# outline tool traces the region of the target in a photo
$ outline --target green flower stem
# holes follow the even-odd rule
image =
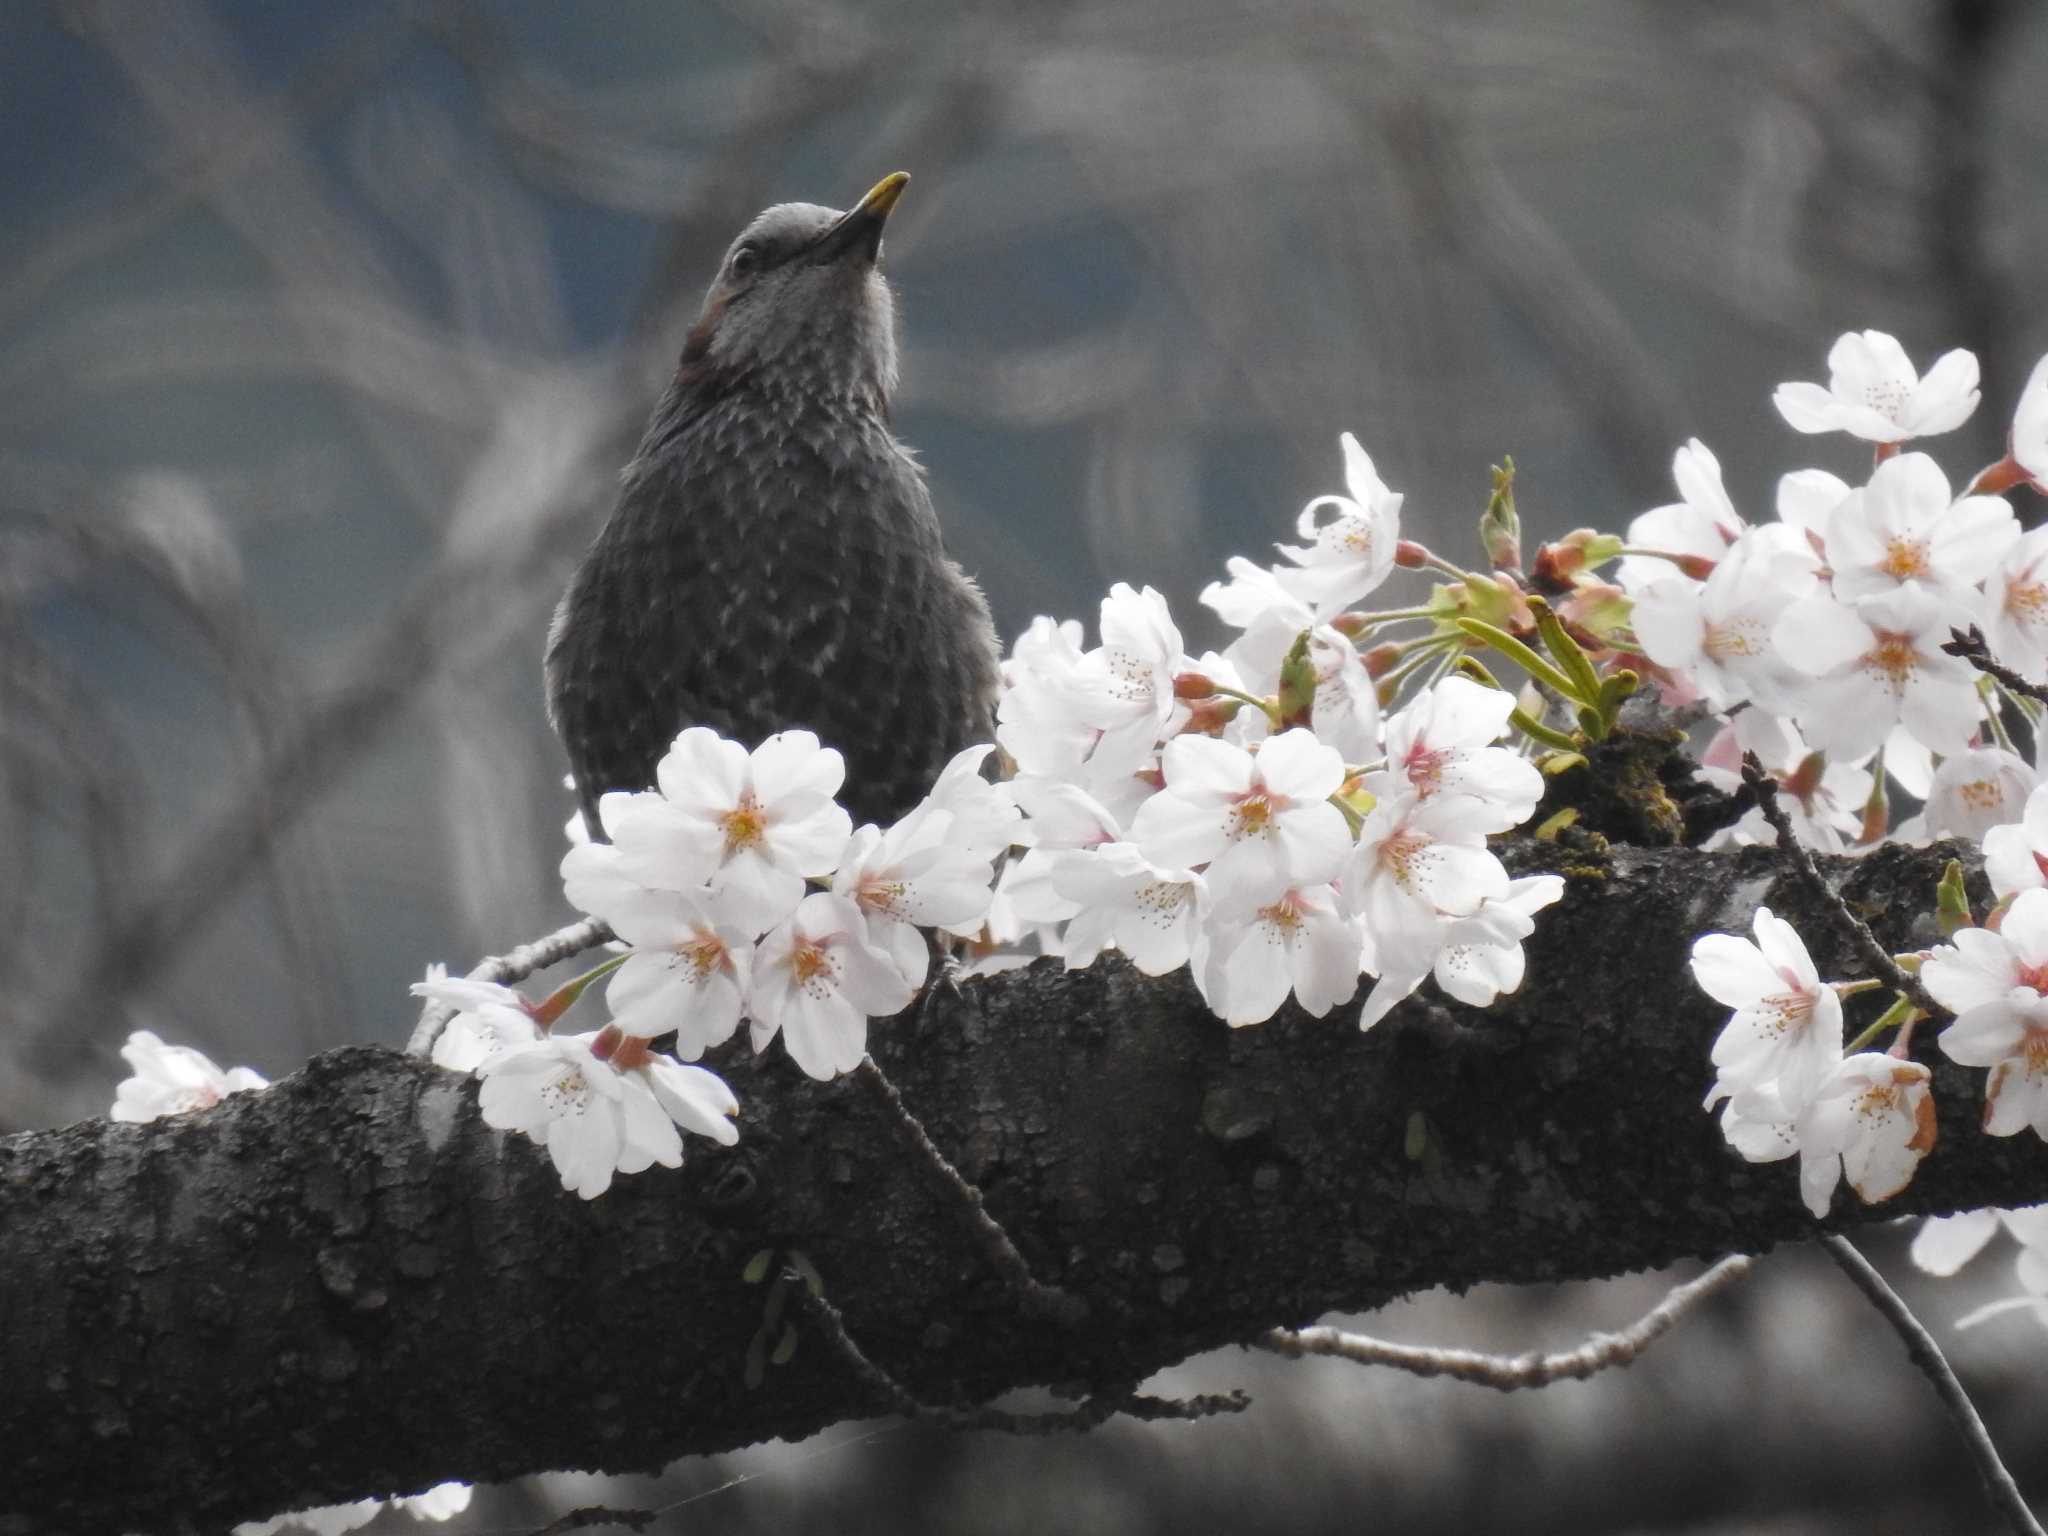
[[[1228,698],[1257,707],[1265,715],[1276,731],[1283,725],[1277,703],[1228,687],[1219,685],[1214,688],[1214,696]]]

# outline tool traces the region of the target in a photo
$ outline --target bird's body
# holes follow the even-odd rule
[[[807,727],[846,756],[844,801],[857,820],[889,821],[913,805],[959,748],[991,738],[998,655],[986,605],[975,585],[946,554],[920,467],[888,429],[887,406],[895,375],[894,314],[875,264],[880,226],[902,183],[892,176],[846,215],[808,205],[784,205],[759,216],[734,246],[624,479],[616,508],[573,577],[550,632],[545,671],[551,715],[564,741],[593,834],[599,794],[649,787],[658,761],[683,727],[703,724],[751,746],[780,728]]]

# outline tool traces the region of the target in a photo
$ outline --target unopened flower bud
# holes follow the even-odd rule
[[[1676,557],[1675,563],[1681,572],[1692,579],[1705,581],[1712,574],[1717,562],[1707,557],[1693,554],[1682,554]]]
[[[1514,464],[1511,458],[1492,469],[1492,492],[1487,506],[1480,520],[1479,532],[1482,545],[1493,568],[1498,571],[1520,570],[1521,562],[1521,527],[1513,496]]]
[[[1211,698],[1218,692],[1213,681],[1200,672],[1190,671],[1174,675],[1172,680],[1174,697],[1184,701],[1193,701]]]
[[[1366,614],[1355,611],[1348,611],[1337,615],[1328,621],[1329,625],[1347,638],[1355,640],[1368,631],[1370,624]]]
[[[1422,568],[1429,564],[1430,555],[1425,545],[1413,541],[1404,539],[1397,542],[1394,559],[1396,565],[1405,568]]]
[[[1194,704],[1187,722],[1183,728],[1183,734],[1191,733],[1215,736],[1220,734],[1244,706],[1240,699],[1212,696]]]
[[[1538,592],[1554,596],[1563,596],[1573,589],[1572,575],[1584,567],[1583,550],[1561,543],[1547,543],[1538,548],[1530,575],[1533,586]]]
[[[1376,679],[1384,676],[1394,668],[1402,658],[1403,648],[1395,642],[1386,642],[1371,648],[1364,653],[1362,659],[1368,675]]]

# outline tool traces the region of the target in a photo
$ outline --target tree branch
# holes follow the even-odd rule
[[[742,1275],[761,1248],[804,1255],[861,1351],[919,1403],[973,1403],[1033,1382],[1076,1396],[1118,1393],[1186,1355],[1431,1287],[1595,1277],[1814,1236],[1789,1166],[1743,1164],[1699,1107],[1722,1011],[1690,983],[1685,960],[1697,932],[1744,928],[1760,900],[1798,924],[1827,976],[1856,974],[1846,943],[1767,849],[1576,852],[1538,843],[1508,850],[1513,865],[1569,858],[1567,899],[1540,917],[1523,992],[1484,1012],[1418,996],[1362,1037],[1352,1008],[1233,1032],[1208,1015],[1184,976],[1151,981],[1120,964],[1014,972],[874,1029],[872,1052],[1044,1282],[1086,1299],[1088,1317],[1069,1329],[1030,1318],[868,1092],[802,1079],[780,1051],[721,1063],[745,1107],[736,1149],[694,1144],[684,1169],[631,1175],[594,1203],[564,1195],[542,1151],[480,1124],[472,1082],[388,1050],[335,1050],[276,1086],[199,1115],[137,1127],[96,1121],[0,1142],[0,1435],[13,1463],[0,1488],[0,1536],[206,1531],[292,1507],[565,1467],[631,1472],[873,1412],[875,1392],[797,1310],[798,1352],[749,1389],[745,1363],[767,1296]],[[2048,1146],[1979,1132],[1979,1078],[1934,1056],[1941,1140],[1903,1196],[1870,1210],[1843,1192],[1828,1226],[2048,1197]],[[1824,862],[1888,946],[1929,941],[1934,881],[1959,844]]]

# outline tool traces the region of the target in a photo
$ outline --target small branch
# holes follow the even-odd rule
[[[464,979],[512,985],[541,970],[610,941],[613,935],[607,924],[596,918],[587,918],[498,956],[484,958]],[[408,1055],[423,1057],[429,1055],[448,1021],[460,1010],[444,1002],[430,1001],[423,1009],[405,1048]]]
[[[1776,833],[1778,850],[1784,862],[1842,927],[1872,972],[1930,1016],[1940,1018],[1949,1016],[1917,978],[1903,970],[1865,924],[1820,873],[1810,850],[1797,839],[1789,818],[1777,799],[1778,782],[1764,770],[1754,753],[1743,754],[1742,782],[1754,792],[1759,809]]]
[[[1748,1257],[1737,1255],[1724,1258],[1698,1278],[1673,1288],[1657,1306],[1620,1334],[1595,1334],[1575,1350],[1546,1354],[1532,1352],[1517,1356],[1490,1355],[1467,1350],[1404,1345],[1328,1327],[1268,1331],[1253,1340],[1256,1347],[1293,1358],[1313,1355],[1334,1356],[1364,1364],[1386,1365],[1423,1377],[1446,1376],[1505,1392],[1546,1386],[1560,1379],[1584,1379],[1610,1367],[1625,1367],[1706,1298],[1745,1276],[1753,1265]]]
[[[2044,1536],[2043,1527],[2036,1521],[2002,1461],[1980,1416],[1932,1337],[1876,1269],[1845,1238],[1828,1233],[1818,1239],[1827,1252],[1898,1333],[1911,1360],[1931,1382],[1966,1441],[1993,1504],[2004,1517],[2011,1530],[2023,1536]]]
[[[568,1511],[532,1532],[529,1536],[567,1536],[571,1532],[615,1526],[624,1526],[637,1531],[647,1529],[662,1512],[657,1510],[633,1509],[616,1509],[599,1506],[583,1506]]]
[[[992,1266],[1020,1295],[1026,1315],[1050,1319],[1070,1328],[1085,1319],[1089,1311],[1085,1300],[1065,1290],[1039,1282],[1004,1228],[988,1213],[982,1193],[945,1156],[904,1102],[895,1086],[871,1056],[864,1058],[855,1073],[890,1113],[902,1133],[937,1182],[957,1203]]]
[[[1979,627],[1972,625],[1967,628],[1951,629],[1951,639],[1940,646],[1942,652],[1959,657],[1992,678],[2012,693],[2048,705],[2048,689],[2029,681],[1994,658]]]
[[[1226,1394],[1203,1394],[1185,1399],[1168,1399],[1133,1393],[1104,1393],[1093,1395],[1072,1409],[1026,1414],[988,1407],[962,1408],[924,1404],[862,1350],[845,1327],[843,1316],[830,1301],[813,1292],[792,1269],[784,1277],[809,1317],[845,1362],[896,1414],[956,1430],[989,1430],[1021,1435],[1039,1435],[1090,1430],[1120,1413],[1144,1420],[1194,1420],[1219,1414],[1240,1412],[1250,1406],[1250,1398],[1239,1389]]]

